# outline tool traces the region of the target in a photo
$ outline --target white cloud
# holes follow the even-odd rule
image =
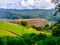
[[[19,9],[49,9],[54,8],[54,4],[50,1],[52,0],[0,0],[0,8],[6,8]]]

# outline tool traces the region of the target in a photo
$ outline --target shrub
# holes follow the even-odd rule
[[[16,45],[17,43],[15,42],[17,42],[15,38],[13,37],[7,37],[7,45]]]
[[[40,40],[42,40],[46,38],[47,36],[45,34],[39,33],[41,34],[35,34],[37,35],[33,36],[33,40],[36,42]]]
[[[41,31],[46,30],[45,26],[40,26],[42,27],[36,27],[37,32],[38,31]]]
[[[56,29],[58,30],[52,30],[52,35],[57,37],[60,36],[60,29]]]
[[[7,45],[7,39],[5,38],[0,38],[0,45]]]
[[[23,37],[24,40],[27,45],[32,45],[33,41],[29,35],[30,34],[24,34]]]
[[[35,29],[38,27],[34,25],[30,26]]]
[[[48,37],[44,34],[40,33],[38,36],[40,40],[42,40]]]
[[[57,40],[56,44],[57,42],[57,45],[60,45],[60,37],[58,37]]]
[[[36,30],[40,31],[44,29],[42,27],[38,27],[37,26]]]
[[[3,37],[5,38],[2,38],[2,41],[4,45],[7,45],[7,38]]]
[[[26,26],[27,26],[28,23],[25,21],[21,21],[21,25]]]
[[[25,45],[25,43],[23,39],[24,38],[20,38],[12,37],[7,37],[7,45]]]
[[[49,37],[43,40],[40,40],[38,43],[38,45],[57,45],[58,42],[57,41],[58,38],[54,37]]]
[[[51,25],[52,33],[53,36],[58,36],[56,37],[60,36],[60,22],[57,22],[59,23],[55,23],[52,27]]]
[[[47,23],[45,26],[45,30],[50,30],[50,27]]]
[[[36,35],[35,33],[32,33],[28,36],[32,37]]]
[[[25,45],[26,44],[23,38],[18,38],[17,41],[17,45]]]

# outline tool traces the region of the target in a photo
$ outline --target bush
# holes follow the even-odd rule
[[[44,26],[40,26],[42,27],[36,27],[37,32],[38,31],[41,31],[46,30]]]
[[[0,38],[0,45],[7,45],[7,38]]]
[[[7,45],[17,45],[17,40],[15,38],[11,37],[7,37]]]
[[[26,44],[31,45],[36,43],[40,40],[43,40],[48,37],[44,34],[40,33],[41,34],[37,34],[31,33],[33,34],[25,34],[24,33],[23,38]]]
[[[33,25],[32,28],[36,29],[38,31],[49,30],[50,30],[50,28],[48,24],[47,25],[38,27],[38,26]]]
[[[38,36],[40,40],[43,40],[48,37],[44,34],[40,33],[39,35],[38,33]]]
[[[24,42],[23,38],[19,38],[11,37],[7,37],[7,45],[25,45],[25,42]]]
[[[36,30],[41,31],[43,29],[41,27],[37,27]]]
[[[32,33],[29,35],[31,38],[37,34],[33,33]]]
[[[47,23],[45,26],[45,30],[50,30],[50,27]]]
[[[22,39],[24,38],[12,37],[1,37],[0,40],[0,45],[25,45],[26,44],[24,40]]]
[[[60,36],[60,29],[56,29],[58,30],[52,30],[52,35],[57,37]]]
[[[28,23],[25,21],[21,21],[21,25],[26,26],[27,26]]]
[[[36,42],[38,42],[39,40],[43,40],[48,37],[44,34],[40,33],[41,34],[37,34],[33,36],[33,40]]]
[[[29,34],[24,34],[23,37],[24,40],[27,45],[32,45],[33,41],[31,37],[30,38]]]
[[[34,25],[30,26],[35,29],[38,27]]]
[[[34,44],[41,45],[60,45],[60,37],[51,37],[53,36],[49,37],[48,37],[44,34],[37,34],[31,33],[33,34],[24,34],[23,37],[1,37],[0,40],[0,45],[36,45]]]
[[[56,44],[57,42],[57,45],[60,45],[60,37],[58,37],[57,40]]]
[[[51,25],[52,35],[58,37],[60,36],[60,22],[57,22],[59,23],[55,23],[52,27]]]
[[[23,38],[18,38],[17,41],[17,45],[25,45],[26,44]]]
[[[43,40],[40,40],[38,43],[38,45],[58,45],[58,41],[56,40],[59,38],[55,37],[49,37]]]

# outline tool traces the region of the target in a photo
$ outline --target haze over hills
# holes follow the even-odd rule
[[[58,21],[58,19],[60,20],[60,18],[57,17],[60,17],[58,16],[55,18],[53,15],[53,14],[55,10],[53,9],[48,10],[40,9],[25,9],[21,10],[13,9],[0,9],[0,20],[4,20],[17,19],[21,19],[19,18],[26,19],[39,18],[43,18],[50,21]]]

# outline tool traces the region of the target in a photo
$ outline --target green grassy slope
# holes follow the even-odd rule
[[[49,32],[44,32],[38,31],[32,28],[27,28],[20,25],[15,24],[6,22],[0,22],[0,36],[22,36],[22,34],[29,34],[34,33],[39,34],[40,33],[44,33],[49,35],[51,33]]]
[[[9,36],[17,36],[13,33],[15,33],[21,36],[22,34],[29,33],[27,34],[34,33],[38,33],[36,34],[40,33],[40,32],[33,29],[26,29],[25,27],[15,24],[4,22],[0,22],[0,36],[6,36],[4,35]]]

